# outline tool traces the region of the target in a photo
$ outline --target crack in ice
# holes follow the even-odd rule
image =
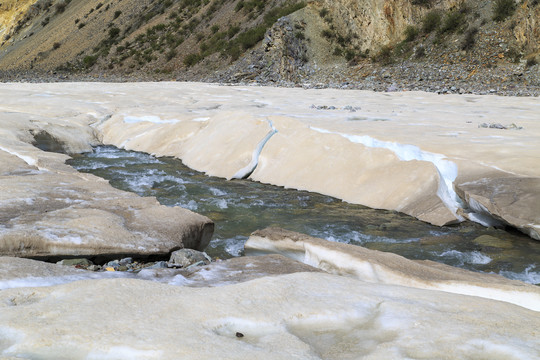
[[[232,177],[232,179],[244,179],[250,176],[258,165],[259,157],[262,150],[271,137],[279,131],[274,127],[272,120],[267,120],[269,124],[271,129],[266,135],[259,143],[252,153],[252,158],[249,164],[244,167],[236,172]]]

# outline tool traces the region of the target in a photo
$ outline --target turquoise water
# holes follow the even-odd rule
[[[512,278],[534,283],[540,283],[540,243],[518,232],[484,228],[477,224],[467,222],[451,227],[436,227],[397,212],[373,209],[344,202],[332,197],[244,180],[227,181],[223,179],[204,175],[185,166],[180,160],[172,158],[157,158],[143,153],[121,150],[114,147],[102,146],[89,153],[76,156],[67,162],[81,172],[88,172],[109,180],[114,187],[144,196],[154,196],[163,204],[169,206],[181,206],[207,216],[215,222],[216,228],[212,242],[206,251],[213,257],[228,258],[243,255],[243,245],[252,231],[270,226],[277,226],[333,241],[359,245],[372,249],[396,253],[411,259],[428,259],[476,271],[493,272]],[[494,237],[475,240],[482,235]]]

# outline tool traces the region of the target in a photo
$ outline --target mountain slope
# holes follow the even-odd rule
[[[333,83],[366,82],[375,87],[385,83],[438,80],[471,81],[480,84],[492,83],[540,86],[537,61],[540,50],[540,7],[537,0],[516,2],[512,0],[319,0],[315,1],[283,0],[117,0],[28,0],[24,1],[3,1],[0,5],[0,71],[9,76],[26,72],[33,74],[60,72],[68,74],[119,75],[149,78],[173,78],[194,80],[275,82],[280,84],[314,82]]]

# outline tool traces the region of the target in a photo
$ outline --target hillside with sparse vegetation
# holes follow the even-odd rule
[[[262,0],[31,0],[23,2],[8,1],[0,4],[0,71],[7,79],[22,74],[107,77],[143,79],[178,79],[234,82],[247,81],[294,84],[321,82],[327,84],[359,82],[384,83],[404,81],[415,84],[419,81],[442,80],[522,83],[526,86],[538,86],[538,62],[540,58],[540,1],[490,0],[389,0],[368,11],[360,11],[358,2],[347,0],[330,1]],[[490,77],[475,79],[480,74]],[[425,77],[422,71],[432,71]],[[410,79],[400,79],[405,73]]]

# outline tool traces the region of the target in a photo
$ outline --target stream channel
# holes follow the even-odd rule
[[[243,255],[243,246],[252,231],[270,226],[277,226],[328,240],[363,246],[367,248],[395,253],[410,259],[427,259],[475,271],[498,273],[509,278],[536,284],[540,283],[540,243],[516,231],[487,228],[471,222],[465,222],[456,226],[436,227],[395,211],[377,210],[345,202],[335,198],[315,193],[301,191],[245,180],[227,180],[209,176],[186,167],[180,160],[173,158],[157,158],[144,153],[123,150],[109,146],[99,146],[91,153],[76,155],[67,163],[82,172],[87,172],[109,180],[112,186],[144,196],[155,196],[161,204],[169,206],[181,206],[211,218],[216,226],[213,239],[206,251],[211,257],[223,259]]]

